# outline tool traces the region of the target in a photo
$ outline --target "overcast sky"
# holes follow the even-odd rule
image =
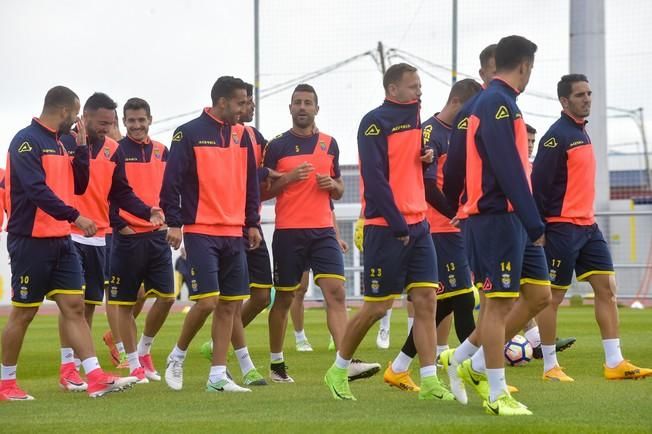
[[[189,112],[199,113],[202,107],[210,105],[210,88],[219,75],[234,75],[253,82],[253,1],[168,0],[142,1],[7,0],[0,3],[0,152],[4,153],[13,135],[39,113],[46,90],[61,83],[75,90],[83,101],[94,91],[105,91],[120,104],[135,95],[150,101],[155,122],[151,130],[153,138],[169,144],[173,128],[194,116],[181,117],[165,123],[156,121]],[[451,64],[451,0],[388,1],[384,0],[330,1],[261,0],[261,90],[375,48],[378,42],[421,57],[449,69]],[[528,90],[554,96],[556,83],[568,70],[569,0],[519,0],[507,1],[459,0],[459,70],[477,76],[479,51],[487,45],[508,34],[521,34],[539,44],[533,75]],[[642,107],[652,110],[652,86],[649,82],[652,32],[647,21],[652,15],[652,2],[641,0],[626,2],[606,0],[608,105],[631,109]],[[321,111],[317,119],[320,129],[334,136],[341,146],[341,163],[357,162],[355,136],[360,118],[383,100],[380,71],[371,57],[366,56],[340,69],[309,81],[318,91]],[[261,100],[261,130],[268,139],[291,127],[288,106],[291,89]],[[441,108],[448,94],[449,86],[429,77],[428,72],[449,83],[450,71],[416,62],[422,68],[423,96],[423,120]],[[518,99],[527,121],[543,132],[559,113],[558,103],[526,94]],[[609,144],[640,142],[640,135],[631,119],[609,119]],[[635,151],[637,146],[615,146],[611,150]]]

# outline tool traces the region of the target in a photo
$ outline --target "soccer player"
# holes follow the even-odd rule
[[[553,291],[552,304],[536,317],[540,326],[544,364],[544,380],[571,382],[572,378],[565,374],[558,364],[555,349],[555,337],[558,308],[571,284],[574,270],[578,281],[589,281],[595,293],[595,315],[601,334],[605,357],[604,374],[606,379],[633,379],[652,376],[652,369],[639,368],[623,358],[620,347],[618,314],[616,298],[617,290],[613,262],[606,242],[594,218],[596,164],[592,143],[585,129],[586,119],[590,114],[592,93],[587,77],[581,74],[570,74],[562,77],[557,86],[557,93],[562,109],[561,117],[550,128],[540,140],[532,174],[532,184],[537,205],[546,222],[546,251]]]
[[[34,118],[31,124],[16,134],[9,147],[5,182],[8,215],[7,240],[12,276],[12,309],[2,334],[2,364],[0,368],[0,394],[10,400],[28,400],[35,399],[19,387],[16,380],[17,362],[26,331],[45,297],[55,301],[61,313],[61,327],[73,349],[80,359],[88,380],[87,392],[90,397],[98,397],[110,392],[121,390],[137,381],[134,377],[119,378],[108,375],[101,368],[94,351],[90,330],[84,319],[84,313],[81,266],[70,235],[70,224],[74,223],[88,237],[94,236],[97,230],[96,224],[73,207],[74,195],[85,193],[89,178],[89,157],[84,122],[77,117],[80,109],[79,99],[73,91],[63,86],[56,86],[47,92],[40,118]],[[58,138],[63,134],[68,134],[76,119],[79,130],[73,162]]]
[[[251,297],[243,303],[241,316],[243,326],[245,327],[261,312],[269,305],[273,283],[269,253],[266,241],[262,239],[258,249],[246,250]],[[252,142],[259,183],[268,188],[272,181],[280,177],[280,173],[263,166],[263,153],[268,142],[256,128],[245,124],[245,129],[249,135]],[[253,96],[253,86],[246,82],[247,102],[246,108],[240,116],[240,124],[250,123],[253,119],[256,105]],[[262,230],[259,223],[259,231],[262,237]]]
[[[474,101],[470,116],[463,121],[467,130],[465,166],[466,201],[463,206],[464,213],[469,216],[464,223],[465,242],[477,284],[484,296],[477,328],[457,351],[449,350],[441,354],[442,364],[447,367],[453,390],[460,401],[465,402],[467,397],[458,390],[460,377],[482,397],[486,412],[495,415],[530,415],[530,411],[510,395],[505,380],[503,347],[506,341],[549,303],[550,289],[542,245],[545,239],[543,223],[540,218],[530,190],[526,127],[516,101],[516,96],[526,88],[533,67],[536,44],[520,36],[509,36],[500,40],[495,50],[496,75],[485,91],[481,92]],[[461,175],[450,168],[445,173],[445,177]],[[483,345],[479,350],[472,342],[473,337]],[[458,196],[448,196],[449,201],[458,200]]]
[[[166,239],[167,227],[159,222],[151,222],[128,212],[117,203],[111,202],[111,221],[113,232],[109,297],[109,304],[118,306],[119,330],[126,352],[131,375],[136,376],[141,384],[162,379],[154,366],[150,350],[155,337],[164,323],[175,300],[175,293],[171,251]],[[155,207],[158,203],[168,151],[164,145],[151,139],[148,134],[152,120],[150,105],[142,98],[130,98],[123,107],[124,121],[128,134],[120,141],[116,156],[124,164],[126,177],[135,194],[149,207]],[[145,286],[146,296],[156,298],[147,315],[141,339],[136,343],[136,327],[134,311],[142,282]]]
[[[454,312],[457,337],[461,343],[470,335],[475,326],[473,314],[475,303],[469,266],[460,229],[452,225],[450,221],[454,216],[440,190],[443,183],[443,169],[448,149],[448,141],[453,121],[465,102],[482,89],[474,79],[465,79],[454,83],[445,106],[437,113],[422,124],[422,144],[425,148],[434,150],[435,163],[428,166],[424,174],[426,200],[429,204],[427,214],[431,235],[437,255],[438,274],[440,278],[437,294],[436,326],[444,319]],[[402,349],[384,373],[384,381],[390,385],[406,391],[419,391],[418,387],[410,377],[408,369],[410,364],[417,353],[414,342],[412,329]]]
[[[304,299],[308,288],[309,278],[309,271],[304,271],[301,278],[299,288],[295,291],[295,295],[290,310],[290,314],[294,330],[296,350],[299,352],[312,352],[313,348],[309,342],[304,329]],[[335,232],[337,241],[343,254],[347,253],[349,249],[348,243],[341,238],[339,229],[334,211],[333,212],[333,225]]]
[[[272,276],[268,249],[263,236],[257,249],[246,249],[247,265],[249,278],[250,298],[237,307],[237,311],[234,321],[231,341],[242,372],[244,385],[250,385],[255,386],[268,384],[255,367],[247,349],[244,328],[261,312],[270,304],[272,283]],[[239,123],[243,125],[251,141],[255,159],[259,184],[267,189],[272,181],[280,176],[278,172],[262,166],[263,154],[267,141],[256,128],[245,124],[252,121],[255,111],[255,103],[253,99],[253,85],[246,83],[247,101],[244,111],[239,115]],[[213,354],[213,344],[212,340],[202,344],[200,351],[207,359],[212,360]],[[170,376],[174,375],[173,365],[170,365]],[[262,238],[263,232],[259,222],[258,228]],[[242,235],[247,236],[247,228]]]
[[[344,187],[339,168],[339,149],[335,139],[321,132],[315,133],[315,118],[319,110],[317,93],[311,85],[300,84],[293,91],[289,108],[292,118],[292,128],[269,142],[264,159],[264,166],[283,173],[263,196],[268,198],[277,196],[275,208],[276,212],[275,229],[272,245],[274,266],[275,300],[269,314],[270,349],[271,353],[270,378],[276,382],[295,382],[287,373],[283,351],[288,312],[304,271],[309,267],[313,270],[315,282],[322,290],[326,304],[327,325],[337,347],[340,343],[346,326],[347,316],[345,304],[344,271],[343,256],[335,234],[331,209],[331,199],[339,200],[343,195]],[[365,378],[379,371],[379,365],[356,362],[349,373],[353,378]]]
[[[82,265],[85,311],[85,319],[91,329],[96,305],[101,305],[104,298],[104,287],[105,275],[109,273],[105,268],[105,235],[109,225],[109,199],[135,215],[158,224],[163,223],[164,219],[160,209],[149,207],[136,197],[126,179],[124,166],[115,155],[119,144],[108,136],[113,123],[116,104],[110,97],[103,93],[94,93],[86,102],[83,109],[84,123],[87,136],[84,140],[88,145],[90,156],[90,178],[85,194],[74,196],[74,205],[82,214],[90,217],[97,225],[97,233],[92,237],[88,237],[73,224],[71,237]],[[60,329],[61,345],[60,385],[64,390],[75,391],[85,390],[87,386],[78,373],[79,359],[73,359],[73,352],[65,329]],[[73,156],[77,146],[75,134],[61,136],[61,141],[69,154]]]
[[[382,105],[363,117],[358,132],[358,147],[363,188],[364,227],[364,301],[360,311],[347,323],[345,336],[339,344],[335,362],[326,373],[325,382],[335,399],[356,400],[350,390],[347,372],[353,354],[372,325],[382,317],[393,302],[404,290],[409,291],[415,309],[414,338],[421,364],[421,382],[420,399],[454,400],[453,396],[440,382],[436,375],[435,354],[436,341],[435,326],[436,291],[438,284],[435,249],[429,233],[426,215],[427,210],[421,156],[421,129],[419,112],[421,91],[420,79],[416,69],[408,64],[401,63],[390,66],[384,75],[383,82],[386,97]]]
[[[533,317],[526,325],[523,330],[525,338],[529,341],[533,349],[533,357],[537,359],[543,358],[539,328],[535,319]],[[528,140],[528,158],[531,163],[533,159],[532,155],[536,141],[536,136],[537,130],[531,125],[526,123],[526,127]],[[569,348],[576,342],[576,338],[572,337],[566,338],[555,338],[555,351],[559,352]]]
[[[212,364],[206,387],[208,392],[250,392],[250,389],[241,387],[227,377],[226,366],[227,352],[241,302],[249,296],[249,284],[245,249],[257,250],[262,239],[259,228],[259,190],[255,158],[250,136],[238,122],[247,105],[246,84],[240,79],[224,75],[216,81],[211,90],[212,106],[205,109],[199,117],[179,127],[174,133],[170,158],[161,192],[161,204],[169,223],[168,242],[177,249],[183,239],[192,276],[190,298],[196,302],[186,316],[179,339],[167,359],[166,382],[174,390],[181,390],[183,382],[183,364],[189,343],[203,325],[209,314],[213,313],[212,335],[213,347]],[[243,239],[243,228],[248,236]]]

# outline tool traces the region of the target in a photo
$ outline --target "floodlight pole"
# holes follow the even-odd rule
[[[452,63],[451,72],[452,78],[452,84],[455,85],[457,78],[457,35],[458,13],[458,0],[452,0]]]
[[[569,64],[571,73],[578,73],[587,75],[593,91],[591,113],[587,127],[591,137],[595,152],[597,174],[596,181],[596,197],[595,204],[597,211],[609,210],[610,188],[607,158],[606,68],[605,53],[605,9],[604,0],[572,0],[570,4],[570,60]]]
[[[254,57],[255,55],[254,64],[255,73],[254,82],[254,100],[256,105],[255,124],[256,129],[260,128],[261,99],[259,98],[260,94],[260,49],[259,26],[260,22],[259,9],[259,0],[254,0]]]

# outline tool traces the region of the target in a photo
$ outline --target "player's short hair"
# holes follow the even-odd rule
[[[308,84],[300,84],[295,87],[295,88],[292,93],[291,101],[292,100],[294,99],[294,95],[298,92],[306,92],[311,93],[314,95],[315,99],[315,105],[318,105],[318,96],[313,86],[312,86]]]
[[[573,83],[580,82],[588,82],[588,78],[583,74],[569,74],[562,76],[560,80],[557,85],[557,92],[558,98],[564,97],[567,98],[569,97],[572,91],[572,87]]]
[[[450,91],[447,103],[450,103],[454,97],[457,97],[463,104],[477,93],[482,90],[482,86],[479,83],[472,79],[464,79],[456,82],[453,86]]]
[[[242,79],[231,76],[220,76],[214,84],[211,90],[211,98],[213,106],[217,105],[220,98],[224,98],[228,99],[232,98],[235,90],[241,89],[246,91],[247,87],[245,82]]]
[[[490,44],[481,51],[479,57],[481,68],[485,68],[489,62],[489,60],[493,58],[495,59],[496,51],[497,44]]]
[[[117,107],[117,103],[106,94],[101,92],[95,92],[88,98],[84,105],[83,110],[84,112],[89,111],[96,111],[99,109],[115,110]]]
[[[63,107],[69,108],[74,106],[76,100],[79,100],[78,96],[70,89],[64,86],[55,86],[49,90],[46,94],[43,107],[44,111],[58,108]]]
[[[537,131],[534,127],[529,124],[526,123],[526,127],[527,133],[532,134],[536,134],[537,132]]]
[[[525,60],[530,61],[534,61],[534,56],[537,50],[537,45],[524,37],[516,35],[512,35],[503,38],[498,42],[495,55],[496,67],[497,71],[512,70]]]
[[[412,72],[416,72],[417,70],[415,67],[406,63],[399,63],[391,66],[387,69],[383,77],[383,86],[386,92],[387,92],[390,84],[394,84],[400,81],[405,73]]]
[[[254,88],[253,84],[249,83],[245,83],[246,87],[246,89],[247,97],[251,97],[253,96],[253,92]]]
[[[127,110],[135,110],[144,109],[146,113],[147,117],[151,117],[151,111],[150,106],[147,101],[141,98],[135,97],[131,97],[133,98],[128,99],[126,103],[124,104],[123,109],[123,116],[126,117]]]

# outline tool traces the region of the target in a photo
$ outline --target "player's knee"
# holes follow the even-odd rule
[[[552,296],[550,292],[551,291],[541,291],[541,294],[538,295],[535,300],[534,309],[538,312],[542,311],[552,303]]]
[[[275,296],[274,307],[276,308],[289,309],[293,301],[295,295],[294,291],[278,291]]]
[[[434,311],[436,304],[436,296],[435,291],[428,288],[416,288],[411,292],[411,296],[415,311],[422,310]]]
[[[8,324],[16,325],[22,328],[26,328],[32,321],[36,315],[38,308],[30,308],[14,307],[8,322]]]
[[[156,302],[157,303],[161,305],[169,305],[170,308],[174,303],[176,300],[176,298],[174,297],[157,297]]]
[[[392,306],[393,300],[387,300],[389,301],[377,302],[369,302],[365,303],[364,309],[374,322],[379,320],[385,315],[387,310]]]
[[[61,307],[61,313],[64,318],[69,319],[75,319],[84,317],[84,312],[85,308],[83,302],[80,297],[77,301],[77,299],[68,301],[65,305]]]
[[[610,284],[595,288],[594,289],[595,296],[600,299],[612,303],[616,304],[616,292],[617,294],[615,283],[612,285],[610,281]]]
[[[208,297],[206,298],[200,299],[195,303],[194,308],[204,314],[209,314],[215,310],[217,303],[217,297]]]
[[[255,290],[251,292],[251,296],[248,303],[252,303],[256,308],[261,310],[268,306],[271,301],[271,296],[269,290]]]

